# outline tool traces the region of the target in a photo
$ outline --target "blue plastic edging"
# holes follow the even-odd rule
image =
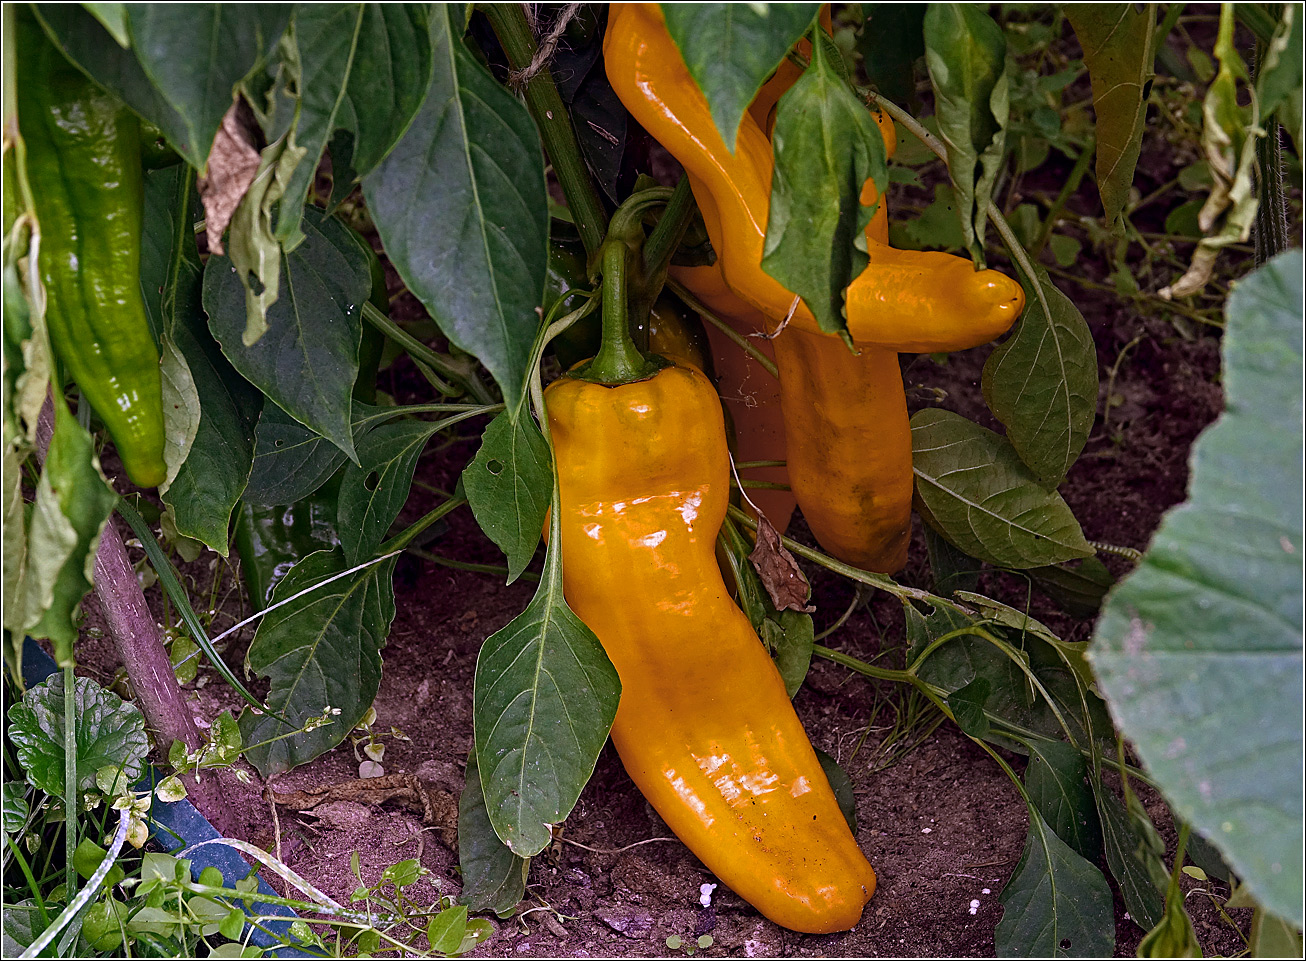
[[[181,838],[182,848],[222,836],[187,799],[169,803],[155,797],[152,802],[149,818],[150,836],[170,851],[177,850],[176,839]],[[290,907],[259,903],[241,903],[247,914],[276,915],[288,920],[260,922],[267,932],[254,927],[248,937],[248,944],[270,949],[266,956],[285,958],[319,957],[295,947],[282,944],[268,932],[290,939],[289,927],[298,916]],[[192,854],[192,877],[197,880],[202,869],[211,866],[221,870],[225,884],[230,879],[243,879],[251,873],[251,867],[235,849],[225,845],[209,845]],[[32,639],[26,638],[23,650],[22,675],[28,687],[41,683],[58,670],[56,662]],[[135,787],[137,791],[153,790],[154,786],[166,776],[149,764],[145,775]],[[278,893],[259,875],[259,893],[276,897]]]

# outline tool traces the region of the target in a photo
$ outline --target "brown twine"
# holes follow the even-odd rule
[[[567,27],[575,17],[581,5],[577,3],[566,4],[549,33],[540,40],[536,51],[529,64],[519,70],[511,71],[508,76],[508,86],[518,91],[546,67]],[[538,21],[532,5],[527,5],[528,17],[533,33],[537,27]]]

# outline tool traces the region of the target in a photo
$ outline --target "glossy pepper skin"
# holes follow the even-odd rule
[[[856,844],[775,668],[747,618],[731,600],[715,559],[714,546],[731,490],[721,405],[710,382],[698,370],[674,365],[643,381],[611,387],[563,377],[544,392],[557,466],[565,595],[570,606],[597,635],[621,677],[622,695],[611,735],[627,772],[668,825],[720,879],[774,922],[802,932],[823,933],[848,929],[856,923],[875,886],[875,874]]]
[[[27,169],[41,231],[39,265],[47,299],[46,320],[54,350],[112,436],[128,476],[140,487],[153,487],[165,481],[163,400],[159,356],[149,328],[140,287],[140,258],[143,194],[140,133],[136,118],[119,101],[80,74],[48,40],[30,16],[18,16],[20,69],[17,90],[20,129],[27,147]]]

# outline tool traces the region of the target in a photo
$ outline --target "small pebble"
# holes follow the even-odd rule
[[[969,913],[972,915],[976,915],[981,904],[981,902],[977,899],[973,899],[970,903]]]
[[[713,891],[717,888],[717,884],[711,883],[703,883],[700,887],[700,903],[703,907],[707,907],[711,905]]]

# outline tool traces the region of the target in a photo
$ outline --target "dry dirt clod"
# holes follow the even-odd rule
[[[422,814],[425,823],[436,826],[442,842],[452,851],[456,851],[458,801],[452,794],[426,783],[413,774],[392,774],[375,778],[355,779],[284,793],[273,790],[273,798],[277,804],[299,812],[311,812],[319,806],[329,802],[348,801],[378,807],[390,801],[399,801],[410,810]]]

